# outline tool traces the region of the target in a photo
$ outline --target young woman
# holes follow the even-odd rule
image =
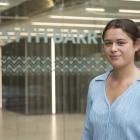
[[[140,33],[136,24],[132,21],[128,19],[114,19],[107,24],[103,32],[102,37],[104,43],[103,48],[106,57],[110,64],[112,65],[113,69],[101,75],[96,77],[90,82],[88,94],[85,124],[83,132],[82,140],[140,140],[140,69],[136,67],[134,61],[139,59],[140,41]]]

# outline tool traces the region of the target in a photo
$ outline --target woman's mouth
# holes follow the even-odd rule
[[[117,55],[111,55],[110,58],[114,60],[116,60],[121,56]]]

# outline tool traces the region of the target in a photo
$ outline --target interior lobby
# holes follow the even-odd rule
[[[0,140],[81,140],[86,108],[88,87],[90,80],[96,76],[112,68],[111,67],[106,60],[102,51],[102,38],[101,40],[102,31],[108,21],[117,18],[129,18],[136,22],[140,30],[140,0],[57,0],[0,0],[0,68],[0,119]],[[140,61],[136,63],[140,68]]]

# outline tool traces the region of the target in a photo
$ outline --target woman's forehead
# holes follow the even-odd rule
[[[130,39],[130,38],[126,32],[125,32],[120,28],[111,28],[107,30],[104,37],[104,40],[109,39]]]

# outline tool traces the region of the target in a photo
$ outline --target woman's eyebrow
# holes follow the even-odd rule
[[[109,42],[113,40],[105,39],[104,42]]]
[[[126,41],[126,39],[117,39],[117,41]]]
[[[119,39],[114,40],[116,41],[127,41],[125,39],[121,38]],[[110,39],[105,39],[104,42],[105,42],[114,41]]]

